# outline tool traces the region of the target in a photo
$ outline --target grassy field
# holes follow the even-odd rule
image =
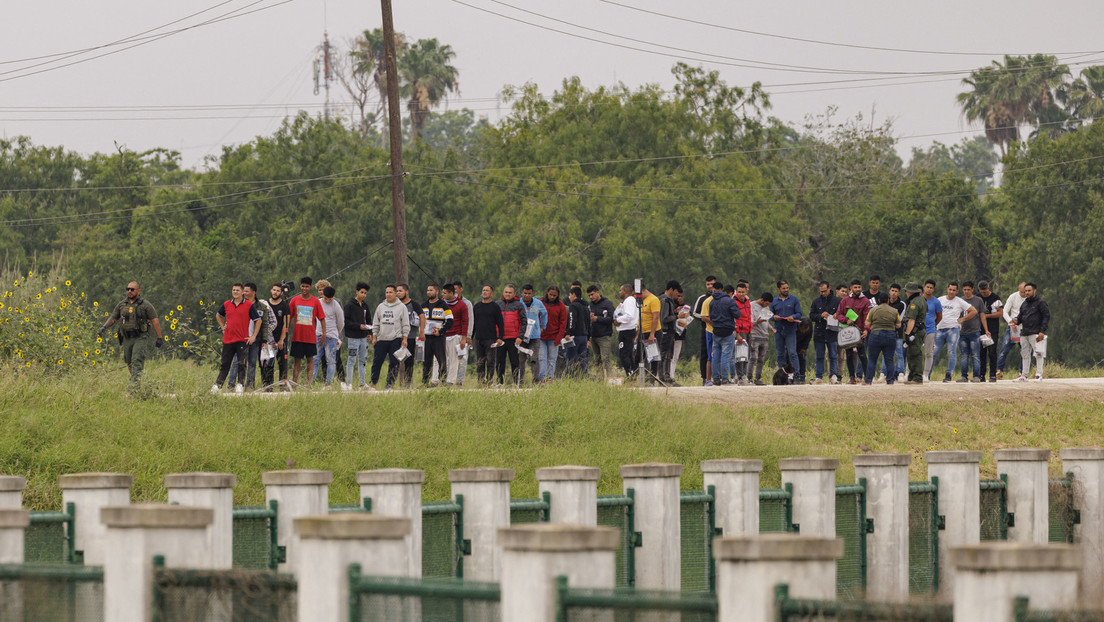
[[[584,382],[562,382],[525,391],[469,391],[427,390],[375,395],[321,391],[274,398],[250,396],[240,399],[208,395],[214,372],[178,361],[148,366],[145,397],[125,398],[123,366],[48,379],[0,373],[0,472],[28,477],[25,504],[35,510],[60,507],[57,476],[67,472],[116,471],[135,475],[134,501],[164,501],[163,476],[168,473],[205,470],[237,473],[236,505],[262,503],[261,472],[295,467],[333,470],[332,503],[356,502],[355,471],[393,466],[426,469],[426,500],[448,498],[447,470],[467,466],[496,466],[516,469],[513,497],[536,497],[535,468],[560,464],[581,464],[601,467],[600,493],[620,492],[619,465],[651,460],[684,464],[683,489],[701,488],[700,460],[723,457],[751,457],[764,459],[763,486],[778,486],[778,458],[806,455],[837,457],[841,462],[839,481],[853,481],[850,456],[865,451],[887,451],[913,454],[913,479],[924,478],[923,451],[935,449],[979,449],[984,452],[983,473],[993,474],[993,448],[1028,446],[1055,449],[1052,471],[1058,472],[1057,448],[1068,446],[1098,446],[1104,437],[1104,396],[1099,399],[934,400],[929,403],[829,403],[825,397],[807,404],[710,404],[687,398]]]

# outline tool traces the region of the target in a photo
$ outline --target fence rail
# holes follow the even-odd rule
[[[783,622],[814,620],[818,622],[833,620],[845,620],[849,622],[953,622],[953,608],[951,604],[918,602],[898,603],[890,603],[859,601],[836,601],[790,598],[788,584],[779,584],[775,589],[776,621]]]
[[[335,504],[329,505],[328,510],[330,514],[340,513],[357,512],[371,513],[372,509],[372,500],[368,496],[362,499],[361,504]]]
[[[777,532],[799,532],[799,525],[793,524],[793,485],[787,482],[782,489],[763,489],[759,490],[760,510],[760,533]]]
[[[635,583],[635,548],[641,546],[641,534],[635,531],[635,490],[629,487],[623,495],[597,496],[597,525],[617,528],[621,532],[620,544],[616,552],[616,586],[621,587],[633,587]]]
[[[48,620],[52,622],[97,622],[103,619],[103,585],[104,573],[102,568],[75,564],[29,564],[0,565],[0,592],[5,596],[0,608],[0,620],[29,621]]]
[[[232,540],[232,562],[235,567],[259,570],[267,569],[276,570],[281,562],[286,561],[286,549],[278,545],[278,517],[279,505],[277,500],[271,500],[267,506],[241,506],[232,508],[233,535]]]
[[[351,564],[348,569],[349,595],[349,621],[409,622],[429,620],[437,622],[493,622],[501,619],[500,611],[501,589],[498,583],[469,582],[452,579],[362,576],[360,564]]]
[[[471,542],[464,538],[463,517],[463,495],[457,495],[453,501],[427,502],[422,504],[422,572],[424,577],[448,577],[463,578],[463,556],[471,553]]]
[[[1013,622],[1104,622],[1104,610],[1093,610],[1089,609],[1058,611],[1030,611],[1029,606],[1029,598],[1022,596],[1014,598],[1013,611]]]
[[[556,622],[572,622],[576,620],[607,619],[602,614],[625,612],[635,619],[637,615],[652,612],[678,612],[682,622],[711,622],[716,620],[718,605],[716,595],[712,593],[675,591],[641,590],[626,588],[602,589],[570,588],[566,577],[557,577],[556,589],[557,595]],[[656,619],[668,619],[663,616]]]
[[[297,581],[293,576],[275,573],[267,570],[209,570],[166,568],[164,556],[153,557],[152,622],[260,622],[295,619],[297,611]]]
[[[511,525],[542,522],[549,522],[550,518],[551,500],[551,492],[545,491],[539,499],[511,499],[510,504],[510,521]]]
[[[82,552],[75,550],[75,519],[76,511],[74,502],[68,502],[64,511],[33,511],[29,513],[30,523],[24,533],[24,541],[25,561],[35,563],[61,563],[78,564],[83,562]]]
[[[987,541],[1007,540],[1009,527],[1014,525],[1013,517],[1009,515],[1007,507],[1008,500],[1007,474],[1001,474],[998,479],[980,480],[980,540]]]

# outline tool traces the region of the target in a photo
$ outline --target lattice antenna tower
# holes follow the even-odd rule
[[[333,49],[328,38],[328,32],[324,31],[323,43],[316,47],[316,53],[313,63],[314,95],[318,95],[322,90],[325,94],[324,118],[329,121],[331,114],[330,86],[334,79],[333,70]]]

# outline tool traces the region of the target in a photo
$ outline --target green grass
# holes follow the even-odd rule
[[[123,369],[75,373],[57,379],[0,374],[0,472],[28,477],[25,505],[33,509],[59,508],[58,474],[87,471],[127,472],[135,475],[133,501],[165,501],[163,475],[178,471],[223,471],[237,474],[236,505],[262,503],[261,472],[286,468],[291,459],[296,467],[333,470],[330,503],[354,503],[357,495],[355,471],[383,467],[423,468],[426,472],[425,500],[448,498],[447,470],[471,465],[515,468],[514,498],[536,496],[535,468],[561,464],[581,464],[601,467],[600,494],[620,493],[619,465],[647,461],[675,462],[684,464],[683,489],[701,488],[700,460],[713,458],[746,457],[764,459],[763,486],[778,486],[777,460],[787,456],[818,455],[840,458],[839,481],[853,481],[850,457],[865,448],[913,454],[913,479],[923,479],[922,453],[928,449],[980,449],[986,454],[983,470],[991,474],[993,448],[1031,446],[1055,449],[1052,471],[1058,473],[1057,448],[1099,444],[1104,428],[1104,404],[1100,400],[909,404],[709,405],[589,382],[560,382],[532,390],[499,392],[434,390],[371,395],[318,392],[277,399],[233,399],[206,394],[215,372],[180,361],[148,365],[146,398],[125,398]]]

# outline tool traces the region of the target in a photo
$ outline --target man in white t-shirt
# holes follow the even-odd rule
[[[618,331],[618,349],[619,361],[629,378],[637,371],[635,351],[636,332],[639,318],[638,307],[633,294],[633,289],[629,284],[625,284],[620,287],[619,294],[622,301],[614,310],[614,324]]]
[[[1018,316],[1020,308],[1024,300],[1026,281],[1021,281],[1018,285],[1018,290],[1010,295],[1003,306],[1003,318],[1007,326]],[[997,370],[996,380],[1002,379],[1007,359],[1012,347],[1019,344],[1012,341],[1013,328],[1009,326],[1004,332],[996,365]]]
[[[935,348],[932,359],[933,366],[944,346],[948,347],[948,357],[947,370],[943,382],[951,382],[953,372],[956,362],[956,355],[962,323],[974,317],[979,312],[976,308],[958,297],[958,283],[953,281],[948,284],[945,296],[941,296],[938,300],[942,306],[942,319],[936,326]]]

